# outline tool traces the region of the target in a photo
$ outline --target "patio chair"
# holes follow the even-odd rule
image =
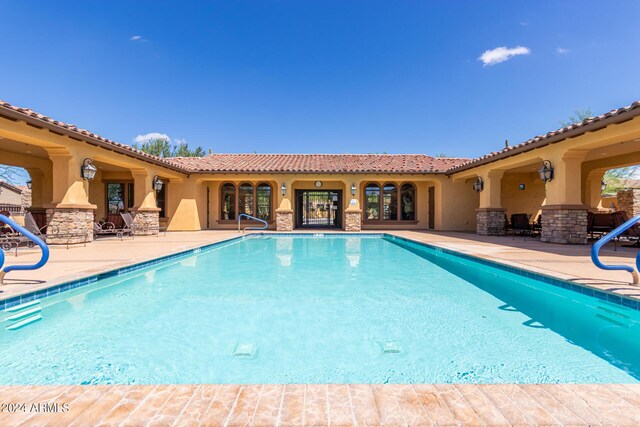
[[[142,227],[134,223],[134,219],[130,212],[121,212],[120,214],[125,224],[127,229],[131,231],[132,235],[138,230],[142,235],[148,235],[152,234],[158,236],[159,234],[159,228],[153,227]]]
[[[99,223],[93,222],[93,229],[94,239],[100,236],[115,236],[122,239],[125,233],[125,230],[117,229],[113,223],[107,222]]]
[[[636,239],[635,243],[631,245],[625,245],[625,247],[640,247],[640,223],[638,223],[633,226],[621,234],[621,236],[624,236],[630,239]],[[614,228],[616,228],[624,223],[629,219],[625,211],[617,211],[612,214],[613,216]]]
[[[611,231],[615,228],[614,215],[613,213],[600,213],[588,212],[587,217],[587,233],[593,238],[596,233],[603,235]]]
[[[34,217],[31,212],[27,211],[24,218],[25,224],[25,228],[32,233],[38,237],[44,240],[46,239],[46,234],[47,224],[43,227],[39,227]]]
[[[516,214],[511,214],[511,228],[515,237],[516,233],[517,234],[526,236],[531,234],[531,226],[529,222],[529,215],[525,213],[520,213]]]
[[[3,235],[14,234],[15,232],[11,226],[1,221],[0,222],[0,236]],[[0,214],[10,218],[11,214],[9,211],[3,210],[4,211],[0,211]]]

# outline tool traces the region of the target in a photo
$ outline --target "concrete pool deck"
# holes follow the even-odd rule
[[[640,425],[640,385],[615,384],[611,385],[572,384],[550,385],[475,385],[471,384],[437,385],[304,385],[238,385],[82,386],[0,386],[0,403],[25,403],[25,412],[0,412],[0,425],[231,425],[469,425]],[[467,233],[403,231],[381,231],[500,262],[640,299],[640,287],[629,286],[630,275],[625,272],[610,272],[597,269],[589,260],[589,246],[569,246],[549,244],[523,237],[485,237]],[[10,272],[0,288],[0,299],[6,298],[143,261],[228,239],[239,235],[234,231],[170,232],[166,236],[100,240],[85,246],[52,248],[50,262],[42,270]],[[632,264],[638,249],[606,247],[602,258],[605,263]],[[8,254],[6,264],[28,264],[39,259],[39,250],[21,250],[18,257]],[[64,403],[68,404],[68,412],[33,412],[32,403],[58,403],[61,411]]]
[[[1,425],[44,426],[194,426],[198,425],[217,426],[316,426],[333,425],[404,426],[457,425],[491,426],[542,425],[549,426],[572,425],[601,425],[634,426],[640,424],[640,385],[476,385],[470,384],[422,385],[170,385],[148,386],[56,386],[0,387],[3,402],[26,403],[26,412],[0,413]],[[58,412],[29,412],[32,403],[58,403]]]

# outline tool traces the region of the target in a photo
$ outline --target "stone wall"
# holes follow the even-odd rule
[[[277,231],[292,231],[294,226],[293,219],[293,210],[276,210],[276,227]]]
[[[618,209],[626,212],[628,217],[630,218],[637,215],[640,215],[640,189],[633,188],[635,189],[626,189],[618,191],[617,195],[617,199]]]
[[[587,209],[573,209],[560,208],[556,209],[543,209],[542,216],[542,220],[541,241],[550,243],[569,244],[587,244]]]
[[[506,231],[505,209],[479,209],[476,211],[477,219],[477,234],[482,235],[504,235]]]
[[[362,213],[361,211],[350,211],[346,210],[345,213],[345,231],[350,232],[357,232],[361,231]]]
[[[159,231],[159,211],[155,210],[141,210],[132,213],[133,219],[133,235],[157,235]]]
[[[54,209],[47,209],[47,220],[48,226],[46,232],[46,242],[53,245],[60,244],[72,244],[89,242],[93,240],[93,233],[94,211],[91,209],[70,209],[56,208]]]

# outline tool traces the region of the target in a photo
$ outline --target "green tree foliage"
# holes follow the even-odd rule
[[[604,194],[616,194],[620,190],[631,186],[629,180],[638,175],[640,171],[640,166],[629,166],[620,168],[612,169],[606,172],[603,178],[605,185]]]
[[[578,109],[574,110],[574,114],[568,117],[568,119],[560,121],[560,124],[564,127],[570,126],[570,125],[582,122],[585,119],[593,117],[594,115],[590,108],[585,109]]]
[[[206,153],[205,151],[201,146],[191,149],[186,141],[181,141],[175,144],[171,144],[169,140],[165,138],[158,138],[154,139],[149,139],[140,145],[136,144],[131,145],[135,148],[149,154],[165,158],[176,157],[203,157]]]

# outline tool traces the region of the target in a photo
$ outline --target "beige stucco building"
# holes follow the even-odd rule
[[[25,168],[31,176],[32,204],[31,210],[39,221],[49,224],[48,240],[54,244],[56,234],[92,234],[93,223],[123,211],[131,212],[135,220],[151,228],[165,227],[171,231],[236,228],[238,215],[243,213],[264,219],[270,229],[284,231],[300,228],[332,227],[351,231],[387,229],[474,230],[481,234],[504,234],[506,218],[515,213],[526,213],[533,219],[541,217],[542,241],[561,243],[586,243],[586,217],[588,211],[601,209],[601,180],[607,169],[640,163],[640,102],[475,159],[435,158],[420,154],[395,155],[311,154],[212,154],[197,158],[159,158],[29,110],[0,101],[0,163]],[[89,180],[81,170],[89,164],[95,168],[95,176]],[[539,171],[544,163],[549,171],[547,180],[541,180]],[[164,183],[160,189],[153,187],[157,179]]]

